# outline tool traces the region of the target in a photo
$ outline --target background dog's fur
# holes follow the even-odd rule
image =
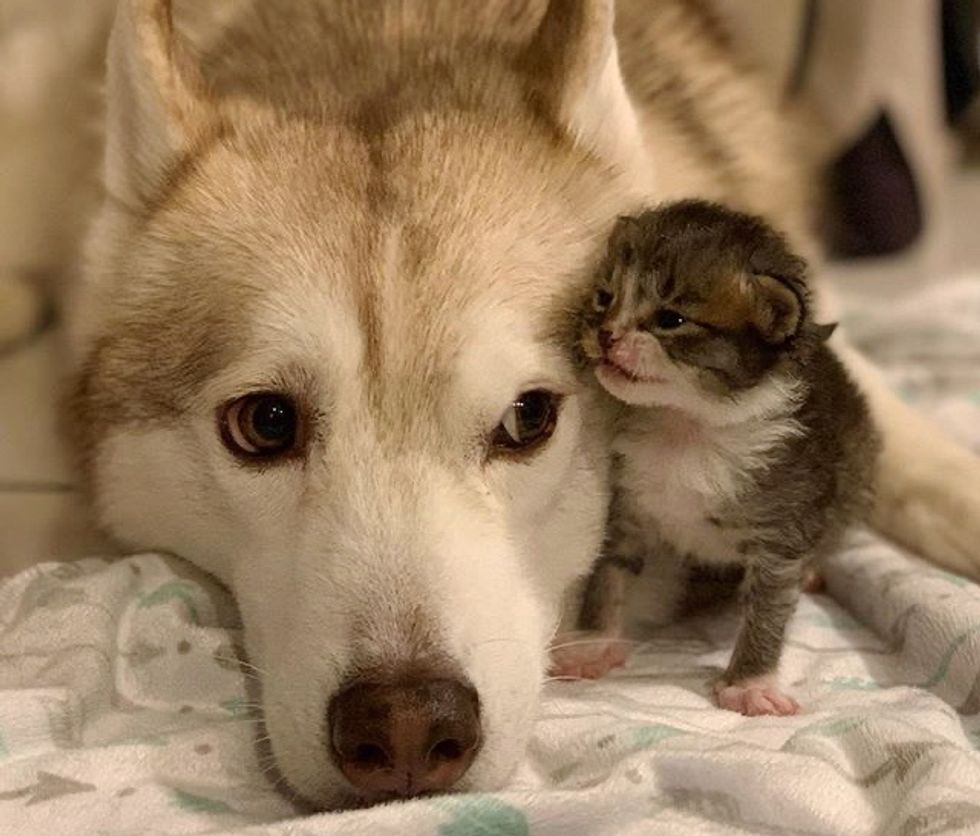
[[[694,0],[621,0],[617,5],[618,64],[608,3],[562,3],[550,27],[539,28],[544,2],[317,3],[181,3],[177,20],[201,52],[205,85],[195,81],[192,58],[174,76],[168,47],[154,50],[143,2],[129,3],[112,40],[106,171],[109,194],[90,240],[87,277],[66,294],[75,387],[70,424],[102,523],[128,545],[172,550],[202,565],[231,585],[242,607],[252,661],[267,672],[266,713],[274,751],[291,785],[320,804],[343,802],[346,792],[320,741],[324,702],[346,677],[368,663],[396,665],[421,653],[452,657],[480,690],[488,736],[466,786],[493,787],[508,775],[532,718],[545,645],[568,585],[585,572],[601,538],[606,496],[604,424],[592,396],[578,387],[562,335],[595,252],[616,215],[646,202],[697,195],[765,215],[805,248],[810,186],[798,149],[764,87],[733,61],[723,32]],[[86,25],[72,25],[68,55],[57,46],[57,20],[38,17],[36,4],[16,0],[41,35],[31,50],[55,68],[4,139],[4,155],[31,154],[3,190],[2,213],[37,196],[39,209],[18,218],[31,228],[3,241],[4,264],[53,273],[72,273],[99,147],[89,128],[96,97],[109,3],[90,7]],[[976,574],[980,536],[980,466],[894,399],[861,360],[840,347],[868,395],[886,441],[878,476],[880,526],[949,567]],[[213,431],[217,404],[262,385],[288,386],[321,418],[320,448],[308,471],[245,472],[229,463]],[[479,468],[464,452],[523,386],[546,384],[570,393],[555,439],[533,462]],[[30,194],[30,179],[42,173],[57,185]]]

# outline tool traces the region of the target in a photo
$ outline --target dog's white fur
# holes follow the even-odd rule
[[[76,386],[72,421],[101,523],[126,544],[181,553],[227,582],[241,606],[250,659],[262,673],[264,712],[277,764],[291,787],[319,805],[344,803],[351,792],[328,756],[323,734],[326,702],[348,675],[366,666],[398,667],[428,654],[452,661],[479,690],[485,745],[461,786],[478,789],[501,785],[519,758],[534,715],[546,650],[566,595],[591,564],[601,541],[607,498],[607,439],[602,411],[557,334],[614,218],[646,201],[693,195],[737,202],[798,233],[805,194],[789,170],[779,119],[682,3],[620,0],[617,53],[611,3],[554,0],[542,25],[540,2],[513,16],[500,3],[436,3],[434,15],[416,15],[413,4],[324,4],[280,1],[276,27],[250,18],[245,1],[223,0],[208,7],[218,21],[237,19],[286,70],[276,80],[250,78],[231,50],[190,29],[209,61],[204,78],[158,14],[165,2],[126,0],[110,48],[105,174],[109,193],[90,238],[88,271],[68,309]],[[877,514],[882,527],[944,565],[975,576],[980,565],[980,466],[895,401],[859,359],[851,358],[885,435]],[[261,469],[242,467],[224,450],[215,427],[215,409],[230,398],[266,388],[284,388],[304,398],[316,428],[305,461]],[[409,82],[398,88],[409,112],[391,120],[378,66],[425,37],[450,65],[457,60],[464,96],[480,99],[482,83],[493,107],[453,108],[450,90],[430,80],[420,107]],[[537,387],[566,395],[556,433],[546,448],[525,460],[487,458],[485,440],[517,394]],[[642,69],[656,51],[738,162],[738,194],[690,139],[692,127],[660,103],[656,77]],[[477,34],[494,49],[471,60],[460,33],[490,23]],[[67,229],[61,253],[71,252],[70,229],[38,219],[45,237]],[[49,120],[38,118],[30,135],[51,143]],[[358,52],[362,30],[373,32],[368,53]],[[88,145],[79,139],[73,160],[86,162]],[[98,52],[95,33],[78,54]],[[324,76],[310,76],[315,54]],[[64,177],[80,182],[75,163]]]

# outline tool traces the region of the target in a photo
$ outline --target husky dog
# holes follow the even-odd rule
[[[564,604],[599,552],[609,498],[607,416],[575,362],[575,304],[616,217],[661,200],[700,195],[774,218],[802,240],[808,191],[769,95],[737,68],[718,29],[695,0],[404,0],[229,0],[179,4],[175,18],[169,0],[121,0],[108,47],[103,199],[88,240],[85,273],[66,305],[73,384],[68,422],[98,519],[123,545],[179,553],[225,581],[241,607],[249,656],[262,674],[262,702],[274,760],[293,791],[321,807],[430,791],[500,787],[521,757],[535,713],[549,644]],[[974,573],[980,562],[980,464],[908,413],[863,366],[859,373],[886,440],[877,471],[880,526],[947,566]]]
[[[644,585],[656,599],[649,607],[667,621],[678,614],[692,584],[693,567],[726,566],[744,570],[742,623],[729,666],[715,686],[720,706],[750,715],[797,713],[799,704],[778,689],[775,677],[788,621],[794,610],[807,567],[839,547],[847,526],[866,515],[877,440],[865,402],[826,343],[834,328],[813,321],[804,263],[777,232],[760,219],[705,202],[689,200],[662,206],[616,223],[594,292],[584,307],[583,349],[604,389],[628,406],[618,418],[614,450],[614,497],[606,555],[589,586],[588,613],[609,642],[575,643],[562,652],[599,653],[583,662],[591,675],[598,663],[619,661],[623,583],[629,584],[629,569],[649,576]],[[648,615],[642,600],[634,605]]]

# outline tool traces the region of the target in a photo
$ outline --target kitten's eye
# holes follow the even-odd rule
[[[511,405],[505,413],[491,437],[492,452],[528,452],[542,444],[551,437],[557,425],[558,411],[561,397],[545,390],[533,390],[521,394]]]
[[[221,418],[221,432],[224,443],[235,454],[251,458],[272,458],[290,452],[296,445],[298,430],[298,420],[296,407],[292,399],[286,395],[274,393],[256,393],[238,399],[225,406]]]
[[[607,289],[601,288],[595,293],[594,300],[594,306],[597,311],[603,311],[607,310],[615,298],[613,293]]]
[[[681,314],[675,311],[667,309],[659,309],[654,316],[654,323],[655,327],[661,330],[674,330],[685,324],[686,320]]]

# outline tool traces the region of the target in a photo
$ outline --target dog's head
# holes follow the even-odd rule
[[[93,236],[87,288],[75,331],[79,350],[72,418],[102,521],[124,543],[183,555],[226,581],[241,606],[248,654],[258,673],[272,754],[288,785],[319,806],[453,788],[489,788],[503,783],[520,757],[535,713],[547,648],[566,588],[587,570],[602,538],[607,495],[605,422],[573,359],[578,298],[614,217],[634,203],[626,187],[636,131],[619,77],[611,28],[611,3],[553,2],[527,47],[508,49],[475,45],[401,52],[401,74],[366,67],[353,96],[281,68],[254,69],[265,48],[243,57],[242,71],[255,70],[252,88],[213,87],[174,36],[167,1],[123,2],[110,49],[107,203]],[[288,20],[266,28],[258,16],[248,22],[253,36],[290,32]],[[330,30],[306,35],[328,60]],[[301,24],[325,26],[326,10]]]

